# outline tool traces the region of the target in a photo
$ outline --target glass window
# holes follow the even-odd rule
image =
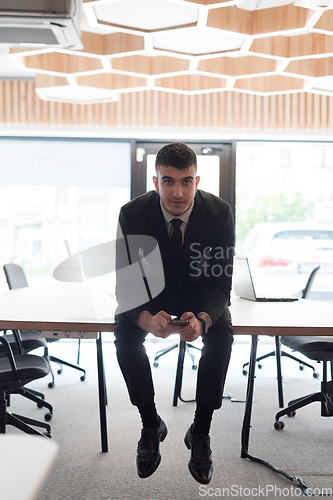
[[[315,279],[313,286],[312,298],[333,300],[333,207],[330,198],[333,175],[333,145],[313,143],[251,142],[238,142],[236,152],[236,253],[248,256],[257,294],[281,296],[290,295],[303,289],[311,270],[320,265],[320,270]]]
[[[29,285],[51,279],[53,269],[59,262],[68,257],[68,251],[72,254],[98,244],[115,239],[119,212],[120,207],[130,199],[130,144],[125,142],[116,142],[97,140],[5,139],[0,139],[2,158],[0,169],[1,186],[0,209],[0,263],[13,262],[23,266],[28,278]],[[0,281],[5,284],[4,273]]]

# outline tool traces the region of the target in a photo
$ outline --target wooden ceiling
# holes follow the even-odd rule
[[[148,92],[188,96],[204,94],[245,94],[257,96],[272,96],[307,93],[333,97],[333,7],[328,1],[304,0],[295,3],[288,0],[233,0],[85,0],[82,33],[83,50],[11,48],[11,52],[17,63],[35,72],[36,76],[34,88],[40,99],[65,103],[87,104],[119,101],[125,94]]]

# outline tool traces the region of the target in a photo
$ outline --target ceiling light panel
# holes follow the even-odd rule
[[[185,30],[178,30],[177,32],[162,34],[164,35],[154,36],[153,41],[153,48],[186,54],[197,55],[201,55],[232,51],[240,49],[245,39],[244,37],[228,35],[222,32],[205,30],[189,29]]]
[[[315,82],[312,88],[317,90],[321,90],[329,92],[333,92],[333,76],[332,76],[325,78],[321,78],[315,81]]]
[[[199,9],[192,6],[176,4],[161,0],[140,0],[140,3],[136,0],[125,0],[117,2],[98,4],[94,7],[95,15],[99,22],[106,23],[112,26],[120,26],[148,32],[167,29],[175,27],[197,24]]]
[[[42,100],[47,100],[61,102],[67,102],[79,104],[89,104],[101,102],[108,102],[116,100],[115,95],[111,90],[93,88],[82,86],[75,86],[65,85],[65,86],[41,88],[35,90]]]

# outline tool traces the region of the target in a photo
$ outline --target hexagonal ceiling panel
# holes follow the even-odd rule
[[[321,77],[333,75],[333,56],[328,58],[312,59],[297,61],[293,61],[289,63],[285,70],[286,72],[305,76],[312,77]]]
[[[180,91],[191,92],[199,92],[203,90],[221,89],[225,87],[226,80],[222,78],[216,78],[207,76],[195,75],[182,75],[184,76],[179,76],[156,79],[155,83],[156,87],[162,87],[170,89],[176,89]]]
[[[233,7],[226,7],[218,9],[213,9],[209,11],[207,26],[223,30],[255,36],[267,33],[275,33],[292,30],[297,30],[304,29],[314,13],[314,11],[297,7],[293,5],[285,5],[285,6],[253,11],[249,11]]]
[[[185,59],[174,58],[166,56],[155,56],[155,57],[139,55],[125,57],[112,59],[111,63],[112,65],[112,69],[117,70],[150,75],[155,75],[167,73],[171,73],[189,70],[190,61]]]
[[[244,37],[238,36],[232,36],[221,32],[204,30],[190,29],[172,33],[172,32],[158,36],[154,36],[153,41],[154,48],[168,51],[194,55],[200,55],[239,50],[244,42]]]
[[[201,60],[198,66],[198,71],[221,74],[231,76],[236,76],[274,72],[276,67],[276,61],[270,59],[251,56],[237,57],[228,57],[227,56],[218,58]]]
[[[267,37],[254,40],[250,48],[250,52],[255,52],[275,56],[289,58],[318,55],[333,52],[333,36],[327,35],[320,33],[310,33],[308,34],[289,36],[285,36]]]
[[[124,89],[133,88],[145,87],[147,84],[147,80],[144,78],[136,77],[125,75],[112,74],[108,73],[104,73],[99,75],[90,75],[78,77],[77,80],[78,85],[113,90],[120,90]]]
[[[83,52],[99,55],[105,55],[120,54],[143,50],[144,48],[144,37],[120,32],[107,34],[102,34],[87,32],[82,32],[81,40],[84,47]]]
[[[271,76],[266,76],[250,78],[239,80],[235,82],[234,88],[239,90],[250,91],[254,93],[263,94],[276,94],[285,92],[298,91],[302,90],[304,86],[304,80],[299,79],[295,78],[289,78],[283,75],[275,75]]]
[[[149,32],[196,24],[198,19],[199,10],[193,6],[177,4],[162,0],[140,0],[140,3],[136,0],[120,0],[122,1],[100,3],[94,6],[94,11],[99,23],[103,23],[108,25]]]
[[[101,60],[93,57],[88,57],[83,55],[79,56],[60,52],[49,52],[36,55],[33,55],[22,57],[26,67],[31,69],[49,72],[50,73],[56,73],[69,74],[84,73],[94,71],[103,70],[103,66]]]

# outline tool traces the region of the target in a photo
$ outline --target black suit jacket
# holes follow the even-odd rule
[[[122,207],[119,217],[119,222],[123,235],[144,235],[153,236],[158,242],[163,264],[165,279],[165,288],[159,295],[148,302],[125,313],[135,324],[139,315],[143,311],[148,311],[152,314],[156,314],[160,310],[166,310],[165,302],[166,298],[176,291],[187,297],[188,311],[191,310],[196,315],[201,312],[206,312],[211,317],[213,325],[219,318],[230,303],[230,295],[234,246],[234,227],[232,214],[229,204],[220,198],[199,189],[196,194],[193,208],[185,236],[179,266],[175,262],[172,252],[164,218],[160,205],[160,197],[156,192],[152,191],[136,198]],[[167,310],[170,315],[176,313]]]

